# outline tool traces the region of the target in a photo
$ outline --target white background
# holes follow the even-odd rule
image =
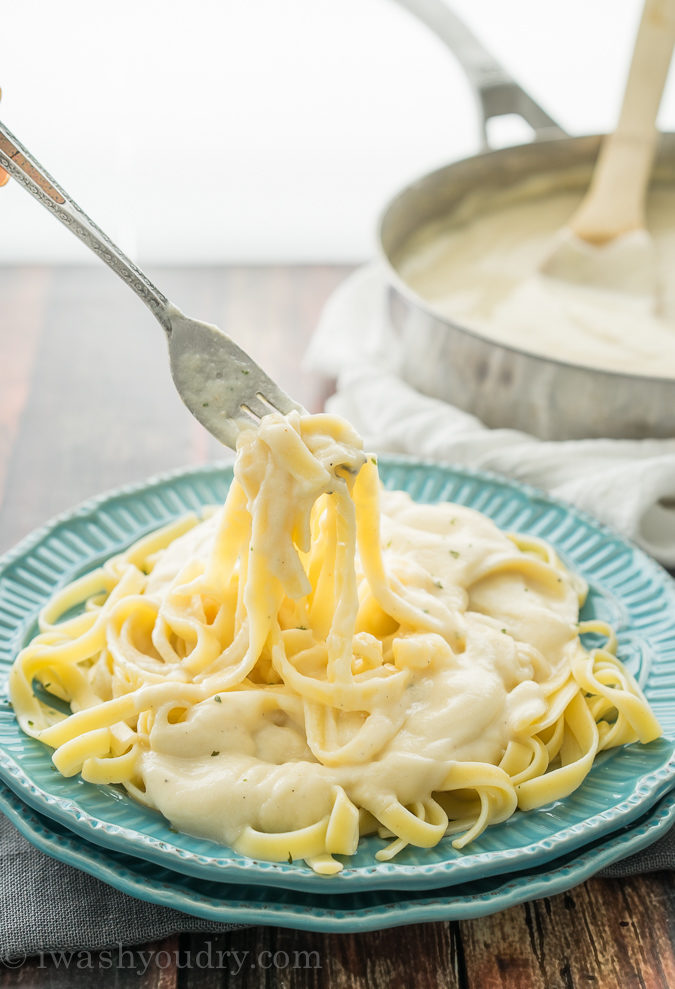
[[[118,0],[114,3],[36,0],[4,5],[0,41],[1,118],[103,228],[140,262],[201,263],[267,261],[356,261],[372,254],[376,218],[390,194],[414,176],[478,148],[477,109],[456,60],[431,33],[392,0]],[[575,134],[606,130],[616,121],[640,0],[453,0],[453,6],[502,62],[568,131]],[[18,186],[12,183],[0,192],[0,262],[98,262]],[[662,106],[661,127],[675,129],[675,86],[672,74]],[[504,122],[500,143],[521,133]]]

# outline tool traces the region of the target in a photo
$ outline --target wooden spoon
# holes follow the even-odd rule
[[[645,201],[658,134],[655,123],[675,44],[675,0],[645,0],[617,128],[603,142],[588,190],[568,225],[560,234],[556,247],[541,269],[546,274],[559,278],[601,288],[647,293],[655,299],[656,284],[651,241],[645,225]]]

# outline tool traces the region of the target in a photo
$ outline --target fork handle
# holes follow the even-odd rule
[[[56,182],[43,167],[0,121],[0,165],[8,172],[35,198],[129,285],[148,307],[162,325],[166,332],[170,335],[169,301],[146,276],[112,241]]]

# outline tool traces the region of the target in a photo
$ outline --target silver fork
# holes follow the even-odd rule
[[[286,414],[294,410],[304,413],[304,408],[292,399],[225,333],[216,326],[187,317],[164,296],[148,278],[83,211],[55,181],[31,154],[0,121],[0,164],[32,195],[132,288],[161,324],[167,335],[171,373],[179,394],[189,411],[220,441],[234,449],[241,430],[256,423],[266,414],[276,411]]]

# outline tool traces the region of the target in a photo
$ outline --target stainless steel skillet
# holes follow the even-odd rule
[[[383,211],[378,230],[379,249],[388,277],[388,308],[393,327],[402,344],[404,378],[421,391],[446,400],[480,417],[487,425],[518,428],[547,439],[594,437],[675,437],[675,381],[671,379],[619,373],[556,360],[494,342],[475,331],[439,314],[407,284],[398,267],[406,246],[426,225],[451,219],[454,210],[473,201],[480,203],[480,196],[517,186],[532,176],[553,190],[586,188],[603,137],[569,137],[501,67],[441,0],[398,0],[422,20],[450,47],[467,73],[481,112],[485,148],[479,154],[456,161],[417,179],[393,197]],[[534,142],[498,150],[488,150],[486,122],[492,117],[510,113],[522,116],[534,129]],[[675,134],[663,134],[651,181],[675,183]]]

